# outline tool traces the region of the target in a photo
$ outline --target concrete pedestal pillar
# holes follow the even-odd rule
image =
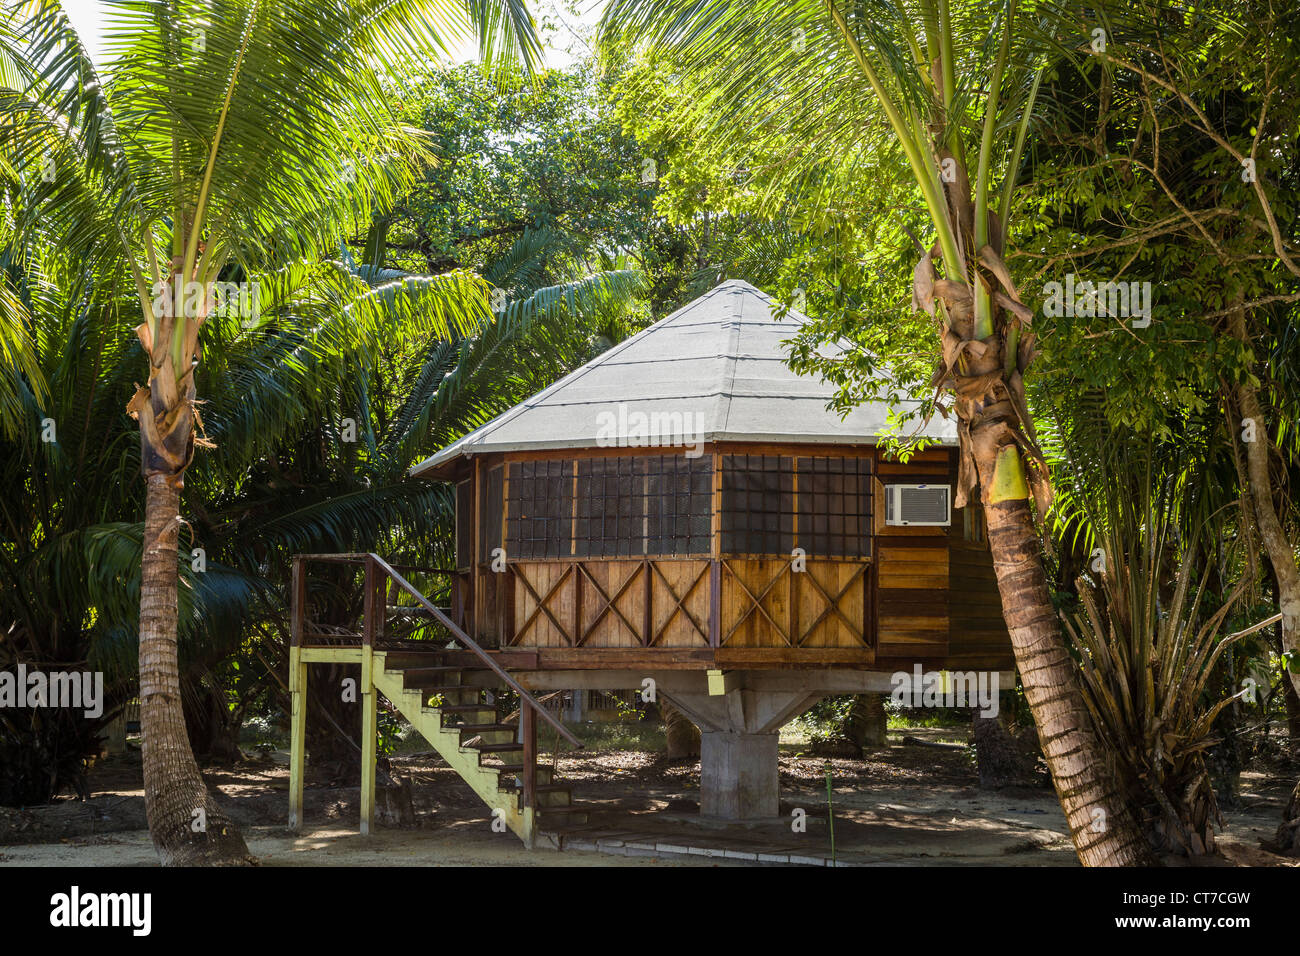
[[[742,687],[723,687],[721,694],[664,687],[660,692],[701,730],[701,816],[724,820],[772,819],[779,815],[778,731],[785,722],[805,711],[823,695],[819,690],[794,680],[792,689],[765,690]]]
[[[701,792],[700,811],[702,816],[739,820],[775,817],[779,815],[778,757],[778,733],[743,733],[702,731],[701,736]]]

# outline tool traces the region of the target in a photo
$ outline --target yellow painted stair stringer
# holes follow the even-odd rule
[[[443,726],[440,710],[425,705],[425,696],[420,690],[405,688],[402,672],[386,670],[384,652],[376,652],[373,679],[376,688],[387,697],[443,758],[493,811],[500,811],[506,826],[528,846],[532,846],[535,832],[535,814],[532,808],[520,809],[515,793],[500,790],[500,773],[494,768],[480,766],[478,750],[460,747],[460,730],[453,725]]]

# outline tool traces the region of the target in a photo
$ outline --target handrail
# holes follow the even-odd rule
[[[513,690],[542,716],[556,731],[577,748],[582,749],[582,744],[569,731],[544,708],[482,648],[476,642],[380,556],[372,553],[367,556],[384,570],[386,574],[418,601],[458,640],[477,656]]]
[[[424,606],[453,636],[478,657],[500,678],[562,736],[578,749],[583,747],[582,743],[545,709],[482,648],[463,630],[381,557],[372,552],[357,556],[373,562],[401,587]]]

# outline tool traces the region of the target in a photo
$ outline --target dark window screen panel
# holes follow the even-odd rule
[[[483,475],[480,505],[480,553],[483,561],[490,561],[494,549],[501,547],[504,469],[501,465],[490,469]]]
[[[578,461],[577,516],[575,526],[575,554],[586,557],[639,557],[647,555],[707,554],[710,550],[712,473],[710,458],[689,459],[681,455],[605,457]]]
[[[468,480],[456,484],[456,563],[458,571],[468,569],[472,562],[471,545],[473,540],[472,483]]]
[[[507,523],[507,552],[509,556],[523,559],[568,556],[570,552],[573,526],[573,462],[560,460],[517,462],[510,465]]]
[[[793,459],[787,456],[727,455],[722,458],[722,490],[721,513],[722,551],[731,554],[789,555],[794,546],[794,482]]]
[[[644,477],[634,457],[604,457],[581,460],[577,463],[577,501],[575,533],[575,554],[580,556],[613,557],[640,556],[644,554]]]
[[[870,555],[872,512],[871,460],[867,458],[799,458],[797,470],[798,505],[798,545],[810,556],[842,556],[865,557]]]
[[[688,555],[709,553],[712,521],[712,463],[709,457],[658,456],[642,459],[646,471],[647,553],[654,555]]]

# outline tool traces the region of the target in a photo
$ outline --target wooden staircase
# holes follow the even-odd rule
[[[486,651],[394,567],[375,554],[301,555],[295,558],[291,598],[290,689],[292,702],[289,827],[297,831],[302,822],[308,665],[312,663],[361,664],[362,729],[361,833],[370,833],[373,826],[377,730],[376,696],[381,692],[490,808],[494,828],[499,821],[531,848],[540,842],[559,847],[551,828],[586,823],[587,813],[573,806],[570,788],[555,781],[553,768],[538,765],[538,721],[551,725],[557,749],[562,739],[577,749],[583,745]],[[347,577],[361,572],[361,613],[324,623],[308,612],[311,594],[306,573],[309,562],[330,565],[322,592],[337,608],[355,606],[347,596]],[[502,722],[486,694],[506,688],[518,695],[519,723]],[[450,572],[402,567],[406,571],[446,574]]]
[[[375,652],[374,685],[428,741],[445,761],[464,779],[499,819],[528,845],[538,842],[559,846],[551,831],[555,827],[586,823],[587,812],[573,805],[570,787],[555,781],[552,767],[537,765],[535,749],[523,740],[526,707],[519,723],[498,723],[496,704],[484,700],[495,675],[486,669],[430,662],[428,653],[413,654],[400,652]],[[534,806],[526,806],[526,778],[531,770],[533,777]]]

